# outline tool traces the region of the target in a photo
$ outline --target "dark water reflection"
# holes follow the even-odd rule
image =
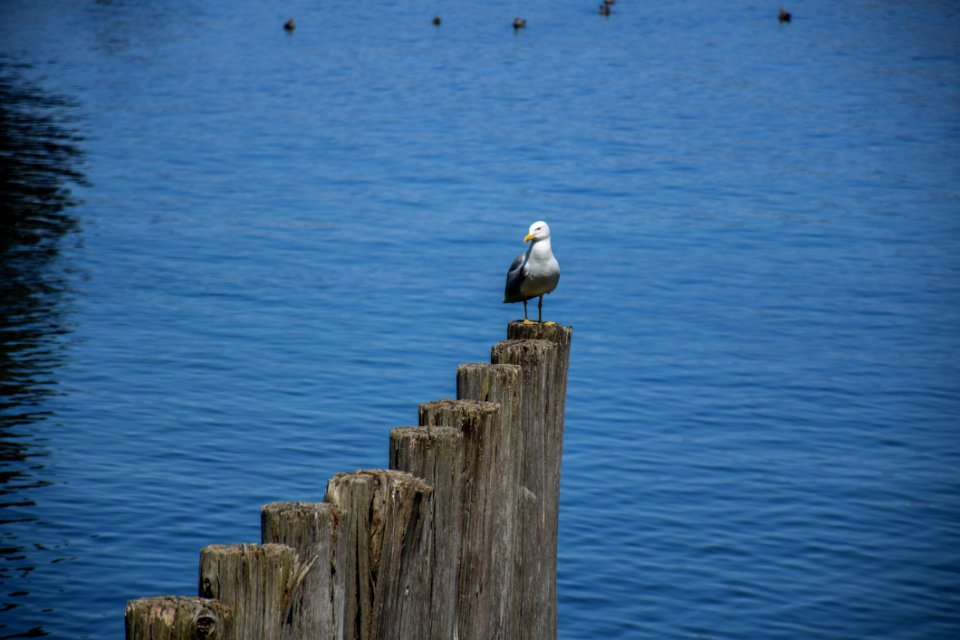
[[[4,269],[11,263],[10,256],[28,252],[27,264],[37,264],[39,260],[56,254],[60,236],[76,228],[76,219],[67,212],[72,203],[70,183],[84,183],[84,177],[80,170],[83,155],[78,144],[83,140],[70,128],[76,124],[71,114],[77,105],[65,97],[46,93],[23,78],[14,66],[0,60],[0,161],[2,165],[0,184],[4,199],[3,224],[0,228],[0,250],[4,255]]]
[[[69,296],[64,267],[58,258],[62,241],[76,231],[78,220],[69,212],[73,203],[70,186],[83,184],[81,140],[75,130],[75,104],[67,98],[47,93],[25,79],[16,66],[0,60],[0,191],[3,203],[0,230],[0,522],[4,526],[0,548],[0,585],[16,584],[16,590],[5,592],[0,611],[16,609],[18,599],[27,595],[23,590],[23,578],[34,569],[15,529],[36,520],[32,491],[49,483],[42,475],[47,449],[43,426],[50,412],[44,401],[57,391],[55,372],[64,359],[63,342],[69,331],[65,310]],[[46,635],[40,627],[16,630],[19,638]],[[5,638],[6,626],[0,622],[0,632]]]

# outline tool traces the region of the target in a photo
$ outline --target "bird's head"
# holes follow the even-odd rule
[[[530,226],[528,234],[524,237],[524,242],[543,240],[550,238],[550,229],[546,222],[542,221],[537,221]]]

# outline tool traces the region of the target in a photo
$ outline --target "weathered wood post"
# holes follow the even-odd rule
[[[409,640],[426,639],[429,628],[432,527],[431,523],[433,488],[421,479],[401,471],[362,470],[351,473],[339,473],[328,482],[326,499],[341,516],[339,535],[344,536],[343,570],[338,576],[345,588],[344,638],[348,640]]]
[[[463,449],[462,482],[459,500],[461,505],[460,531],[461,537],[458,583],[457,622],[459,638],[501,638],[503,634],[498,617],[498,588],[505,583],[503,572],[509,550],[497,546],[498,537],[496,529],[498,510],[505,508],[506,483],[498,474],[496,463],[501,454],[499,447],[502,425],[500,406],[493,403],[467,400],[442,400],[419,405],[420,423],[425,426],[440,426],[453,427],[462,434]]]
[[[339,515],[330,503],[275,502],[261,508],[261,534],[263,543],[278,543],[290,546],[296,551],[301,563],[302,577],[291,596],[289,637],[298,640],[339,640],[343,638],[344,610],[344,585],[336,577],[343,572],[342,564],[346,554],[343,545],[344,537],[339,535]]]
[[[456,637],[458,585],[457,581],[461,544],[461,493],[463,462],[463,436],[457,429],[446,427],[405,427],[392,429],[390,436],[390,468],[408,472],[434,486],[432,519],[433,539],[431,562],[433,570],[431,578],[428,623],[426,637],[432,640],[450,640]]]
[[[491,467],[490,477],[494,484],[489,490],[496,498],[496,506],[487,514],[494,533],[488,550],[492,576],[496,576],[498,581],[484,584],[485,598],[489,610],[485,612],[491,619],[492,638],[511,638],[515,603],[514,578],[516,567],[514,556],[517,527],[516,506],[521,458],[519,451],[521,428],[519,415],[522,392],[522,369],[518,366],[475,363],[459,365],[457,373],[457,398],[494,403],[500,407],[501,424],[498,433],[479,435],[497,439],[485,448],[490,451],[486,461]],[[484,446],[475,446],[476,454],[484,453]],[[473,466],[485,462],[482,457]]]
[[[146,598],[128,602],[126,616],[127,640],[454,640],[554,640],[557,636],[556,571],[560,473],[571,327],[513,322],[508,327],[508,339],[491,348],[491,363],[461,365],[457,371],[457,399],[420,404],[419,426],[392,429],[390,441],[390,469],[337,474],[328,482],[324,503],[275,502],[261,508],[262,544],[211,545],[200,552],[200,598]]]
[[[227,605],[234,613],[234,628],[237,639],[257,638],[261,640],[282,640],[291,602],[290,596],[299,578],[299,565],[295,550],[287,546],[278,544],[237,544],[233,545],[211,545],[201,549],[200,564],[200,597],[213,598]]]
[[[218,601],[195,597],[159,596],[128,601],[125,614],[125,630],[126,638],[141,640],[184,640],[188,639],[209,640],[231,640],[236,637],[233,625],[233,617],[231,609]]]
[[[494,346],[491,357],[492,363],[520,365],[523,375],[518,454],[521,458],[516,507],[517,526],[515,552],[513,635],[514,640],[536,640],[557,638],[557,606],[556,573],[560,475],[566,392],[572,327],[513,322],[508,325],[508,339]]]

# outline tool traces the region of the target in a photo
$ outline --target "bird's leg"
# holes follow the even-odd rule
[[[524,319],[523,323],[526,324],[534,324],[528,319],[527,310],[527,300],[523,300],[524,310]]]
[[[542,304],[543,296],[541,295],[538,302],[538,323],[542,323]],[[549,321],[544,324],[549,325],[553,325],[556,323]]]

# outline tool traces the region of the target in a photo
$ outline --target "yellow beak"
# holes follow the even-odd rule
[[[525,236],[524,241],[525,243],[535,238],[535,235],[531,233],[530,233]]]

